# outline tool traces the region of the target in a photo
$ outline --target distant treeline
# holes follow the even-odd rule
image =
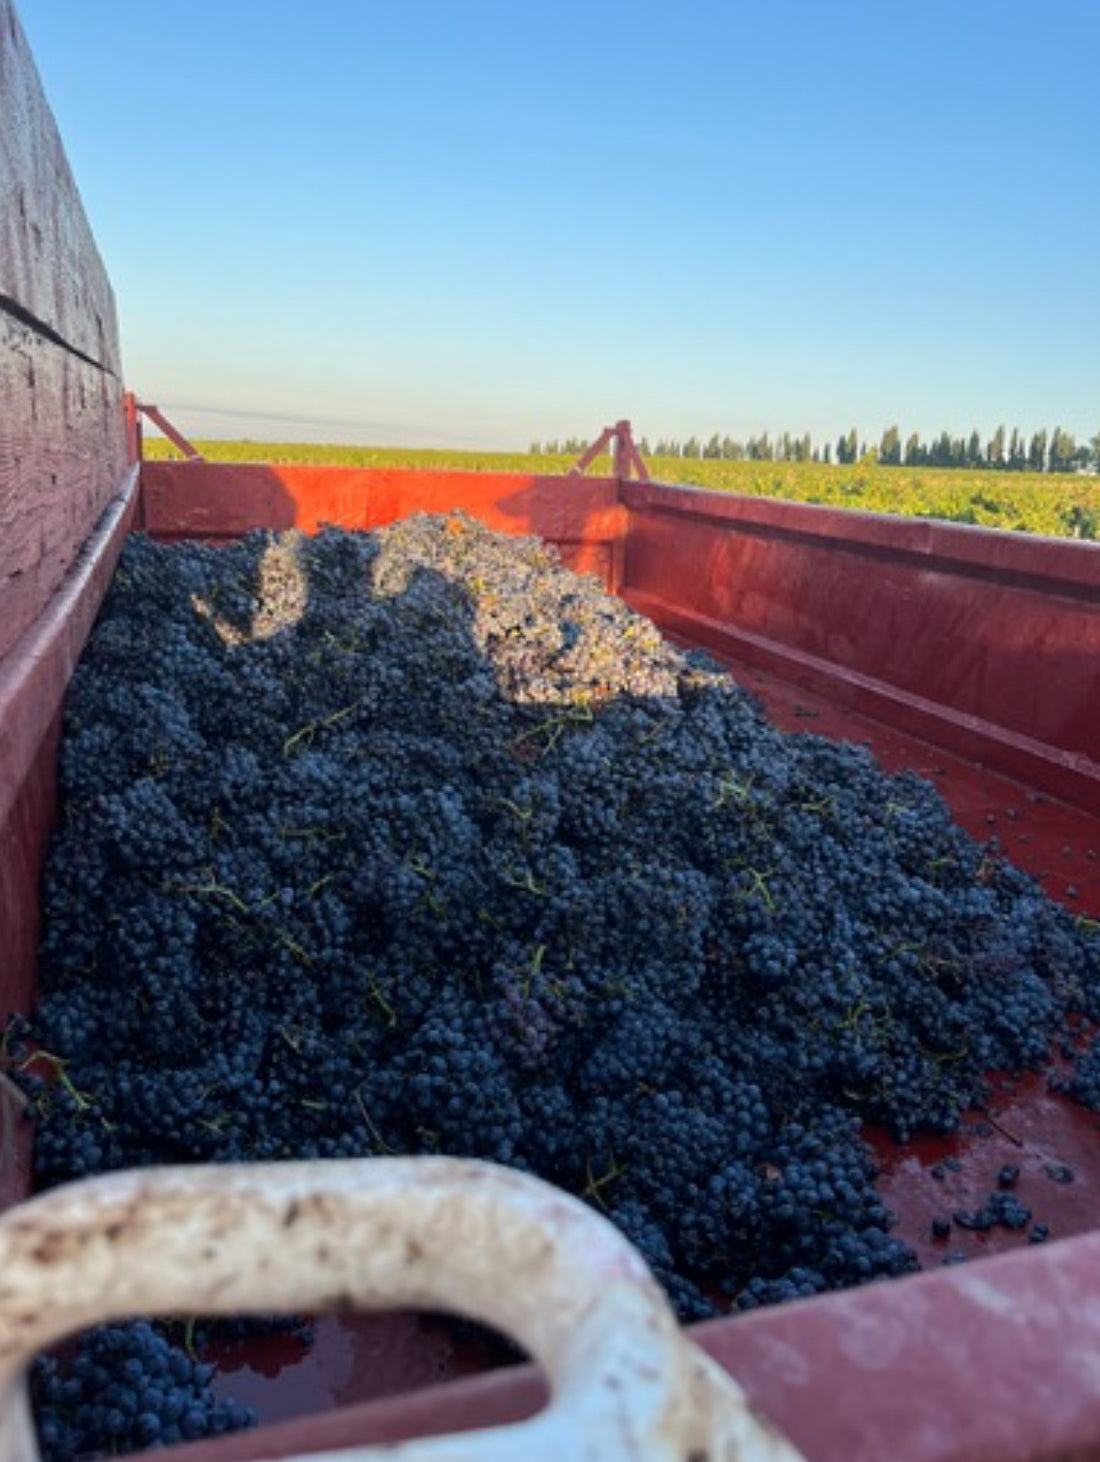
[[[868,458],[886,466],[920,466],[1059,473],[1100,471],[1100,432],[1080,445],[1072,434],[1059,427],[1028,434],[1001,426],[984,442],[976,429],[966,437],[954,437],[946,431],[927,443],[914,431],[903,441],[898,425],[887,428],[876,445],[860,439],[854,429],[838,437],[835,443],[814,444],[810,435],[750,436],[744,441],[715,433],[706,441],[692,437],[683,442],[661,438],[652,444],[644,437],[637,443],[643,456],[760,461],[807,461],[849,464]],[[581,455],[591,443],[583,439],[570,439],[531,444],[531,454]]]

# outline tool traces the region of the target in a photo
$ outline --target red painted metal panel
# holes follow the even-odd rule
[[[137,471],[135,466],[123,491],[111,504],[82,549],[77,564],[32,625],[0,661],[0,1024],[13,1012],[29,1012],[33,997],[35,964],[40,925],[39,880],[56,808],[56,773],[62,702],[66,689],[132,523],[137,501]],[[30,1186],[30,1128],[19,1122],[10,1092],[0,1091],[0,1209],[26,1196]]]
[[[56,801],[56,764],[60,730],[60,713],[40,728],[40,736],[26,778],[6,814],[0,818],[0,1025],[11,1012],[29,1013],[33,999],[35,962],[40,929],[39,884],[43,858],[54,820]],[[29,1196],[32,1184],[31,1155],[32,1129],[22,1118],[22,1105],[14,1088],[0,1085],[0,1211]]]
[[[84,547],[77,565],[32,626],[0,663],[0,1020],[14,1010],[26,1010],[31,996],[38,925],[38,878],[55,809],[57,736],[64,693],[111,577],[136,506],[136,470],[125,489],[112,503]]]
[[[157,539],[192,537],[214,540],[237,537],[255,527],[314,531],[327,524],[359,529],[377,528],[414,513],[462,509],[495,528],[519,534],[535,534],[560,547],[564,561],[578,570],[597,573],[610,588],[617,588],[627,521],[615,479],[542,477],[522,474],[288,465],[234,465],[193,462],[145,462],[142,469],[144,528]]]
[[[623,484],[622,496],[631,513],[624,587],[627,599],[666,626],[714,648],[825,690],[842,701],[1100,811],[1100,547],[665,487]]]

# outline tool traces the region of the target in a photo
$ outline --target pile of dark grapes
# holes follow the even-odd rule
[[[42,1449],[51,1462],[67,1462],[94,1454],[134,1451],[225,1434],[255,1425],[254,1412],[232,1400],[216,1401],[211,1388],[214,1367],[194,1361],[185,1345],[174,1343],[147,1322],[102,1327],[86,1335],[74,1354],[59,1359],[50,1355],[37,1360],[32,1372],[31,1387]]]
[[[254,535],[229,548],[131,542],[69,692],[62,753],[62,816],[47,867],[40,1001],[30,1029],[8,1032],[49,1052],[31,1070],[40,1184],[136,1164],[435,1152],[488,1158],[539,1174],[597,1205],[640,1247],[685,1318],[811,1294],[915,1267],[910,1252],[892,1237],[861,1126],[951,1132],[990,1072],[1039,1065],[1068,1012],[1098,1013],[1100,946],[1020,872],[955,827],[934,788],[912,774],[886,776],[864,749],[773,729],[750,697],[706,659],[673,649],[654,628],[534,541],[504,536],[461,516],[412,518],[376,534]]]

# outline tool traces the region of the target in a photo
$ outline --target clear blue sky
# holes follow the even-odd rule
[[[532,438],[589,433],[622,414],[649,436],[806,430],[830,439],[852,424],[872,440],[891,422],[924,432],[1063,425],[1083,438],[1100,430],[1100,0],[338,0],[16,0],[118,298],[129,382],[200,434],[525,448]]]

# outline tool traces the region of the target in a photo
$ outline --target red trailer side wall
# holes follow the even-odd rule
[[[1100,813],[1100,546],[655,485],[627,483],[622,494],[630,515],[623,590],[628,602],[675,633],[796,682],[1080,806]]]
[[[198,538],[213,542],[235,538],[254,528],[317,530],[327,524],[356,529],[373,529],[418,512],[464,511],[499,530],[536,535],[557,546],[569,567],[597,575],[612,592],[620,587],[626,515],[618,500],[618,484],[613,478],[544,477],[522,474],[291,465],[234,465],[199,462],[145,462],[142,467],[142,526],[156,539]]]

